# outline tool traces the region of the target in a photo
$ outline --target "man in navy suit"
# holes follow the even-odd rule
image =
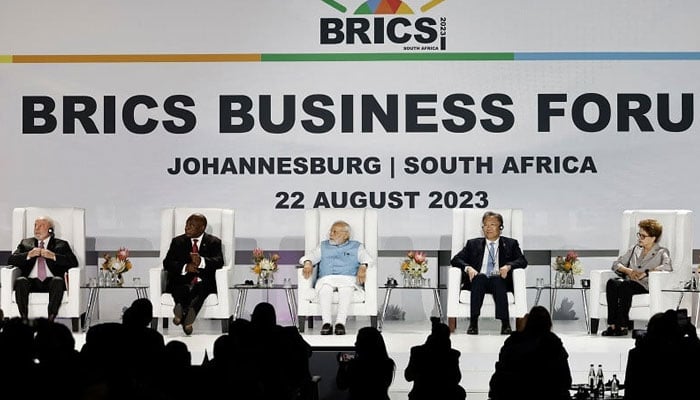
[[[222,268],[224,263],[221,240],[217,237],[204,232],[208,222],[204,215],[196,213],[187,218],[185,228],[185,233],[172,239],[169,249],[163,261],[163,266],[167,273],[167,279],[166,292],[171,293],[175,302],[173,324],[178,325],[182,324],[185,334],[190,335],[193,330],[193,324],[208,295],[217,292],[215,277],[216,270]]]
[[[503,228],[503,216],[497,213],[487,211],[482,218],[482,229],[485,237],[469,239],[465,246],[451,261],[451,266],[462,269],[462,290],[470,290],[471,296],[470,323],[467,334],[478,334],[478,321],[485,294],[490,293],[494,298],[496,318],[502,321],[501,334],[511,334],[507,298],[507,292],[513,292],[513,285],[512,270],[516,268],[523,268],[527,267],[527,261],[523,255],[517,240],[500,235]]]
[[[36,219],[34,225],[34,237],[23,239],[8,260],[8,264],[18,267],[21,271],[19,277],[15,280],[14,287],[16,301],[21,318],[26,320],[28,315],[29,292],[49,292],[48,319],[53,322],[58,312],[66,288],[64,276],[68,269],[78,266],[78,262],[68,242],[54,237],[54,222],[48,217],[43,216]]]

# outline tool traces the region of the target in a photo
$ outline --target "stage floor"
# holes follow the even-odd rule
[[[584,320],[556,320],[553,329],[561,338],[570,356],[569,361],[574,383],[585,383],[590,364],[602,364],[607,380],[614,372],[620,381],[624,381],[624,372],[627,360],[627,352],[635,345],[631,336],[611,338],[587,335]],[[480,335],[469,335],[465,333],[468,321],[459,319],[457,330],[451,337],[453,347],[462,353],[460,361],[463,377],[461,384],[468,393],[468,399],[485,399],[489,380],[493,372],[500,348],[505,338],[499,334],[500,322],[485,319],[480,321]],[[403,379],[403,371],[407,365],[411,347],[423,343],[430,332],[430,321],[386,321],[384,327],[383,334],[390,355],[396,363],[396,373],[390,392],[392,400],[405,400],[412,384]],[[320,321],[315,321],[314,329],[306,329],[302,336],[315,349],[311,362],[312,374],[322,376],[321,385],[322,397],[326,399],[338,398],[334,394],[335,354],[340,348],[353,346],[358,328],[369,324],[369,319],[348,320],[346,336],[323,336],[319,335]],[[164,332],[165,341],[179,340],[187,344],[192,354],[193,363],[198,364],[203,360],[205,352],[211,357],[214,340],[220,335],[220,325],[213,321],[197,320],[193,336],[186,336],[179,327],[172,327]],[[78,350],[84,342],[84,333],[77,333],[75,337]]]

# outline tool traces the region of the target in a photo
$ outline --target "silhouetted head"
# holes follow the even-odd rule
[[[265,329],[274,327],[276,324],[276,313],[274,307],[269,303],[265,302],[261,302],[256,305],[251,316],[251,322],[255,327]]]
[[[550,332],[552,327],[552,322],[551,317],[548,310],[542,306],[534,306],[530,311],[527,316],[524,329],[523,330],[524,332],[532,334],[541,334],[546,332]]]
[[[133,301],[130,307],[124,312],[123,319],[123,324],[127,326],[133,326],[146,327],[151,323],[153,316],[153,307],[151,301],[146,298],[141,298]]]
[[[449,327],[445,324],[440,322],[440,319],[436,317],[431,317],[431,324],[432,322],[431,333],[426,340],[426,344],[433,346],[437,348],[443,348],[450,349],[451,347],[450,332]]]
[[[363,327],[358,332],[355,344],[356,352],[360,357],[380,359],[385,359],[389,357],[386,349],[385,343],[381,334],[376,327]]]

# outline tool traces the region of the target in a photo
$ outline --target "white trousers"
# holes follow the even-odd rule
[[[356,285],[356,276],[334,275],[329,276],[325,276],[317,281],[315,287],[318,293],[322,319],[323,324],[332,323],[332,313],[333,293],[336,289],[338,292],[338,312],[336,316],[335,324],[346,324],[347,316],[348,312]]]

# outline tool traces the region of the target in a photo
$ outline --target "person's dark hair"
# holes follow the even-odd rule
[[[251,316],[251,323],[255,326],[259,328],[270,329],[276,325],[276,313],[273,305],[266,302],[261,302],[256,305]]]
[[[361,357],[379,359],[388,359],[389,357],[383,337],[376,327],[362,327],[358,332],[355,345],[356,353]]]
[[[640,221],[638,225],[640,229],[642,229],[650,235],[648,236],[654,237],[656,242],[658,242],[662,234],[663,228],[661,224],[657,220],[653,219],[645,219]]]
[[[198,219],[202,221],[204,225],[205,229],[207,227],[208,223],[207,219],[205,215],[200,213],[194,213],[187,218],[190,219]]]
[[[552,321],[551,316],[548,310],[542,306],[534,306],[530,311],[527,316],[523,332],[533,334],[540,334],[545,333],[551,331],[552,325]]]
[[[499,221],[500,226],[503,226],[504,222],[503,217],[500,213],[493,212],[491,211],[487,211],[483,214],[482,219],[482,226],[488,218],[494,217],[498,219]]]
[[[431,333],[426,340],[426,344],[436,349],[440,349],[447,350],[451,349],[450,331],[448,326],[440,321],[439,317],[431,317],[431,321],[432,325],[431,329]]]

